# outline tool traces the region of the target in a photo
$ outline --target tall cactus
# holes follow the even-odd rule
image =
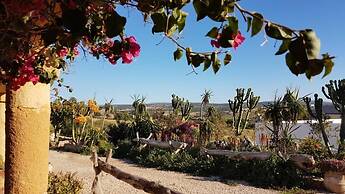
[[[173,112],[176,116],[177,115],[179,110],[180,110],[181,106],[181,100],[177,95],[173,94],[172,95],[172,104]]]
[[[322,98],[318,98],[318,96],[316,93],[314,96],[314,111],[312,110],[311,105],[311,98],[307,97],[304,97],[303,100],[305,101],[309,115],[314,119],[318,121],[318,126],[321,132],[322,137],[325,145],[327,149],[329,156],[333,157],[333,154],[330,148],[330,143],[327,134],[325,130],[325,123],[327,119],[327,116],[324,114],[323,109],[323,100]]]
[[[192,105],[189,101],[184,99],[185,98],[180,98],[180,97],[174,94],[172,94],[172,106],[174,114],[177,116],[179,111],[181,112],[181,116],[183,121],[188,120],[190,116],[190,112],[191,112],[193,106]]]
[[[340,142],[338,150],[338,153],[344,153],[345,151],[345,79],[341,79],[343,80],[332,80],[322,88],[322,91],[326,97],[327,98],[331,100],[335,108],[339,113],[340,111],[341,116],[340,137]]]
[[[251,88],[247,89],[247,91],[246,92],[244,88],[237,88],[236,91],[237,95],[235,96],[233,101],[229,99],[228,101],[230,110],[231,110],[233,118],[233,122],[232,125],[235,130],[236,128],[236,135],[241,135],[247,124],[249,116],[252,110],[255,108],[259,101],[260,97],[258,96],[254,96],[254,94],[251,90]],[[246,115],[243,121],[243,117],[244,109],[244,105],[248,106],[247,107]],[[241,123],[245,123],[242,126]]]
[[[188,120],[190,116],[190,111],[191,113],[192,107],[193,107],[191,103],[187,100],[182,99],[181,102],[181,111],[182,121]]]

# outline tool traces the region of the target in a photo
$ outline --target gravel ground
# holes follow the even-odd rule
[[[278,193],[277,191],[261,189],[250,186],[243,182],[228,181],[228,184],[217,181],[217,177],[198,177],[176,172],[168,171],[163,171],[151,168],[147,168],[139,167],[134,164],[131,164],[122,160],[115,159],[111,159],[110,164],[117,167],[126,172],[154,181],[158,182],[163,185],[180,192],[188,194],[251,194],[255,193],[260,194],[269,194]],[[90,193],[94,175],[92,164],[88,156],[84,156],[77,154],[65,152],[49,151],[49,160],[52,164],[54,173],[60,171],[67,172],[77,172],[77,176],[83,180],[84,184],[84,188],[83,193]],[[136,189],[130,185],[115,178],[103,172],[101,178],[101,182],[104,194],[133,194],[146,193]]]

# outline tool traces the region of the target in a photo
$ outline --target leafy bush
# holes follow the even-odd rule
[[[304,154],[308,154],[313,156],[315,160],[319,161],[328,157],[327,148],[322,144],[320,140],[308,137],[304,139],[300,142],[298,152]]]
[[[50,194],[62,194],[71,193],[76,194],[81,193],[81,191],[83,187],[82,181],[77,178],[74,173],[64,173],[61,172],[57,173],[49,173],[48,180],[48,189],[47,193]]]
[[[344,160],[330,159],[328,160],[324,160],[320,162],[319,166],[322,172],[332,171],[341,173],[345,173],[345,162]]]
[[[117,143],[117,147],[114,149],[113,156],[117,158],[128,158],[131,151],[133,147],[133,146],[131,142],[132,141],[126,140],[122,140]]]
[[[105,156],[107,152],[111,149],[113,149],[113,144],[109,142],[106,140],[99,140],[97,144],[96,145],[98,150],[97,151],[98,154],[102,156]]]
[[[107,131],[108,131],[109,140],[115,145],[119,145],[118,144],[119,141],[127,139],[129,132],[131,129],[131,127],[129,123],[121,122],[120,123],[109,126]]]
[[[290,188],[296,186],[305,186],[305,183],[302,178],[302,174],[292,163],[287,162],[276,156],[272,156],[269,160],[262,161],[254,160],[250,161],[238,160],[232,160],[226,157],[220,157],[204,156],[200,155],[197,149],[185,151],[178,154],[174,154],[169,151],[158,149],[144,149],[140,151],[134,147],[128,155],[128,158],[141,165],[148,167],[152,167],[165,170],[170,170],[194,174],[194,175],[211,176],[218,176],[227,179],[234,179],[247,181],[254,185],[264,187],[274,187],[272,186],[286,187]]]

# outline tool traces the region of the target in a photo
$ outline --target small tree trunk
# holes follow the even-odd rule
[[[331,156],[332,158],[333,154],[330,148],[330,144],[327,134],[325,130],[325,126],[323,125],[325,125],[322,121],[320,122],[319,120],[319,125],[320,127],[323,140],[328,152],[329,156]]]
[[[49,85],[39,83],[35,85],[28,83],[16,91],[12,91],[8,87],[6,95],[6,151],[5,174],[5,193],[35,193],[39,194],[47,192],[48,176],[48,161],[49,139],[50,117],[50,89]]]
[[[241,135],[241,131],[240,130],[242,118],[243,112],[243,103],[241,103],[239,111],[238,119],[236,125],[236,134],[237,136]]]
[[[6,90],[5,85],[1,84],[0,85],[0,161],[1,159],[0,163],[5,164],[3,163],[5,160],[5,108],[5,96]]]
[[[340,134],[340,141],[338,151],[339,154],[345,152],[345,108],[343,108],[341,112],[341,119]]]

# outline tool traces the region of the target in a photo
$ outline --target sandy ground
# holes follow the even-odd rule
[[[235,182],[231,181],[227,184],[217,181],[217,178],[202,177],[198,177],[176,172],[168,171],[163,171],[151,168],[143,168],[118,159],[111,159],[110,164],[117,167],[126,172],[145,178],[149,180],[156,181],[163,185],[175,190],[183,193],[198,194],[250,194],[254,193],[263,194],[279,193],[275,191],[262,189],[249,186],[242,182]],[[52,164],[54,173],[60,171],[67,172],[77,172],[77,176],[84,181],[84,188],[83,193],[90,193],[94,175],[92,164],[88,156],[84,156],[72,153],[65,152],[49,151],[49,160]],[[101,181],[104,194],[131,194],[144,193],[143,191],[135,189],[130,185],[115,178],[103,172],[101,177]]]

